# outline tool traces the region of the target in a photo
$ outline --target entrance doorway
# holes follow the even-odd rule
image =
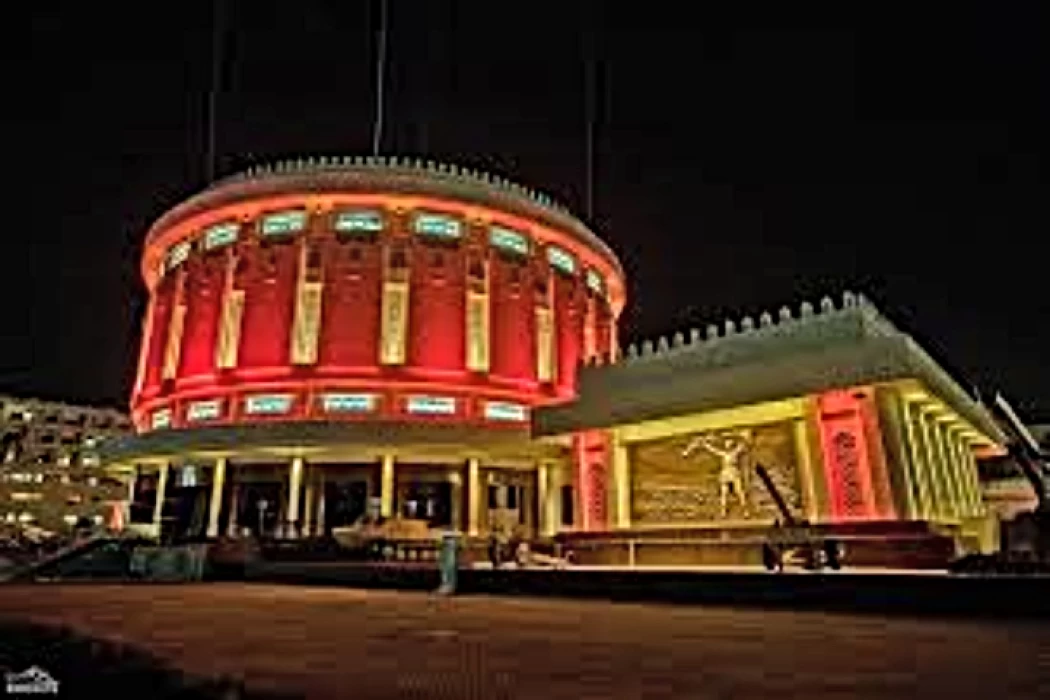
[[[324,526],[326,536],[333,528],[353,526],[366,514],[368,494],[368,483],[365,479],[350,481],[329,481],[324,484],[325,514]]]
[[[400,516],[409,519],[426,520],[429,526],[433,528],[451,526],[453,511],[452,505],[453,491],[453,485],[447,481],[411,481],[403,485],[400,496]]]
[[[247,529],[260,538],[276,537],[279,522],[279,517],[282,507],[281,499],[282,493],[282,484],[278,482],[249,482],[240,485],[237,520],[239,527]]]

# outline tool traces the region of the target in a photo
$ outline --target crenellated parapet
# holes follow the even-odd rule
[[[720,324],[708,323],[703,331],[693,328],[653,339],[647,339],[629,345],[618,361],[610,362],[610,358],[598,358],[592,365],[658,362],[665,358],[687,358],[701,360],[705,357],[718,364],[732,363],[735,350],[748,354],[764,341],[778,338],[777,348],[784,349],[784,342],[817,343],[863,332],[897,333],[896,329],[864,295],[846,291],[837,303],[825,295],[817,304],[805,301],[800,304],[796,313],[786,306],[781,307],[775,315],[768,311],[760,312],[757,323],[752,315],[738,319],[725,319]]]
[[[227,184],[247,180],[264,178],[271,175],[356,170],[388,173],[399,171],[412,174],[422,174],[431,179],[446,180],[490,190],[496,190],[529,200],[535,204],[565,215],[571,215],[569,209],[542,192],[524,186],[497,175],[452,163],[396,155],[384,156],[322,156],[298,158],[251,166],[247,169],[216,182],[212,187],[221,187]]]

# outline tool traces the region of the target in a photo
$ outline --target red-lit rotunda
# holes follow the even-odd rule
[[[310,536],[356,521],[372,503],[383,514],[422,518],[474,534],[486,532],[497,509],[531,534],[548,534],[581,519],[602,517],[600,504],[588,504],[582,463],[601,462],[602,441],[555,444],[533,441],[528,430],[533,407],[574,398],[578,364],[617,354],[616,323],[625,299],[624,274],[615,256],[586,225],[546,197],[505,181],[452,166],[379,158],[322,158],[259,168],[219,182],[164,214],[148,233],[141,268],[150,295],[131,407],[137,435],[110,448],[111,463],[136,475],[134,520],[179,534],[218,535],[252,529],[265,536]]]

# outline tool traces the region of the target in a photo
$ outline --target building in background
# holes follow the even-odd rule
[[[280,164],[223,180],[163,215],[147,235],[141,270],[150,296],[131,408],[136,434],[107,450],[110,466],[136,479],[133,520],[177,536],[216,535],[250,529],[263,536],[299,537],[326,533],[357,521],[371,505],[382,515],[426,519],[433,525],[484,534],[498,517],[533,535],[576,523],[571,438],[562,444],[532,441],[529,420],[535,407],[574,398],[579,363],[616,355],[617,320],[625,300],[625,276],[614,254],[586,225],[546,197],[494,177],[447,166],[380,158],[332,159]]]
[[[9,534],[26,529],[58,534],[69,533],[77,523],[106,524],[115,504],[127,500],[128,493],[124,484],[103,472],[98,451],[104,441],[130,432],[130,421],[126,414],[113,409],[78,406],[65,403],[0,396],[0,530]]]

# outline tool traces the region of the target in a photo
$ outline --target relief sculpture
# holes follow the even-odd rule
[[[791,508],[797,512],[802,511],[801,494],[796,467],[796,454],[793,426],[786,422],[750,427],[692,433],[637,443],[630,447],[632,490],[632,519],[640,524],[669,524],[682,525],[752,520],[771,520],[779,516],[776,507],[754,474],[755,464],[762,463]]]

